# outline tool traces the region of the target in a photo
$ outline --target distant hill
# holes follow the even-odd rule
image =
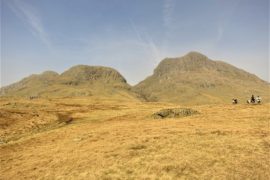
[[[114,97],[135,98],[139,95],[131,91],[131,87],[127,83],[125,79],[120,73],[113,69],[108,67],[96,66],[79,65],[73,67],[59,75],[58,73],[51,71],[47,71],[41,74],[32,75],[20,81],[9,86],[5,87],[1,89],[1,96],[21,96],[28,97],[32,96],[45,97],[58,97],[81,96],[91,96]]]
[[[128,84],[123,76],[117,71],[108,67],[80,65],[75,66],[66,71],[61,74],[51,71],[47,71],[41,74],[32,75],[14,84],[1,88],[0,93],[1,96],[11,96],[28,97],[32,96],[43,97],[61,97],[84,96],[91,96],[129,100],[133,99],[140,100],[178,103],[187,104],[230,103],[232,98],[238,98],[242,104],[253,94],[262,96],[263,101],[270,101],[270,86],[268,82],[264,81],[252,74],[221,61],[213,61],[206,56],[197,52],[191,52],[182,57],[176,58],[166,58],[160,62],[154,71],[153,75],[147,78],[138,84],[132,87]]]
[[[153,75],[147,78],[135,86],[134,86],[133,90],[141,94],[147,101],[158,101],[191,104],[200,104],[211,103],[230,102],[232,98],[238,98],[243,103],[246,99],[250,98],[251,94],[259,95],[268,101],[269,99],[269,93],[270,87],[268,83],[260,79],[254,75],[221,61],[213,61],[206,56],[197,52],[191,52],[180,58],[167,58],[161,61],[160,63],[154,71]]]

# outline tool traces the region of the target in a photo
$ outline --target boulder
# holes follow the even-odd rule
[[[171,109],[163,109],[153,114],[152,115],[153,118],[156,119],[173,118],[179,118],[189,116],[196,114],[200,113],[199,112],[195,110],[188,108],[175,108]]]

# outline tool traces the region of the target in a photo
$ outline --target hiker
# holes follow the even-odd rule
[[[253,103],[255,103],[255,98],[253,94],[252,94],[250,102]]]
[[[238,100],[234,98],[233,97],[232,101],[233,99],[232,104],[238,104]]]
[[[256,97],[256,101],[259,105],[261,102],[261,97],[259,96]]]

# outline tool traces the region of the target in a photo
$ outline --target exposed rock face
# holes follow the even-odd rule
[[[184,56],[179,58],[167,58],[160,62],[160,63],[154,71],[153,75],[147,78],[134,87],[134,91],[139,93],[149,101],[160,101],[190,104],[202,104],[226,102],[230,102],[232,98],[237,98],[243,102],[253,94],[263,96],[269,101],[269,83],[266,82],[260,79],[256,76],[226,63],[219,61],[214,61],[199,53],[195,52],[191,52]]]
[[[152,117],[156,119],[173,118],[177,118],[189,116],[194,115],[200,113],[197,111],[192,109],[186,108],[176,108],[174,109],[163,109],[153,114]]]
[[[96,82],[111,83],[126,83],[126,81],[122,75],[120,73],[113,69],[108,67],[94,66],[79,65],[71,68],[60,75],[60,79],[64,82],[71,82],[74,84],[92,83]]]

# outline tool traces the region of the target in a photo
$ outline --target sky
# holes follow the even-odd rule
[[[127,80],[129,84],[134,85],[153,73],[154,69],[164,57],[180,57],[191,51],[197,51],[214,60],[222,60],[256,75],[265,80],[270,81],[269,68],[269,0],[132,0],[0,0],[1,16],[1,86],[5,86],[18,81],[27,76],[48,70],[52,70],[61,73],[71,67],[79,64],[109,66],[119,71]]]

